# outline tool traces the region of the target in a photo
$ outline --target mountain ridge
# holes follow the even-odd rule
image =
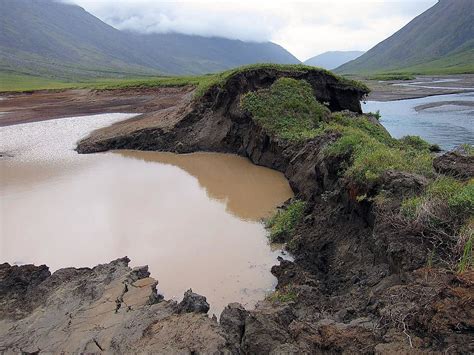
[[[432,71],[454,70],[466,67],[468,71],[474,70],[474,29],[474,0],[441,0],[435,5],[418,16],[394,34],[378,44],[358,58],[337,68],[335,72],[347,74],[361,74],[375,72],[408,71],[417,69],[420,73]],[[450,57],[455,56],[459,59],[461,54],[462,61],[455,63],[451,63]],[[444,59],[444,63],[439,61]]]
[[[319,67],[330,70],[338,67],[360,56],[366,52],[363,51],[328,51],[310,58],[303,62],[304,64]]]
[[[271,42],[257,43],[214,37],[193,36],[175,33],[161,34],[142,34],[118,30],[97,18],[79,6],[46,0],[0,0],[0,25],[2,29],[0,36],[0,70],[4,71],[61,78],[82,77],[117,76],[171,74],[190,75],[220,71],[241,65],[262,62],[289,64],[300,63],[297,58],[280,46]]]

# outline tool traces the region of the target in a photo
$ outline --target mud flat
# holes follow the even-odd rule
[[[441,268],[426,267],[431,245],[424,239],[381,218],[381,211],[370,198],[382,190],[393,197],[391,208],[399,208],[402,197],[422,190],[429,182],[424,176],[403,171],[386,170],[375,183],[361,185],[342,174],[350,161],[347,155],[326,155],[326,148],[341,137],[341,133],[333,130],[325,131],[314,138],[296,142],[282,139],[262,127],[240,104],[242,95],[249,91],[266,89],[280,77],[302,78],[310,84],[315,97],[334,111],[349,110],[345,120],[360,119],[388,139],[372,116],[361,116],[360,101],[368,90],[318,70],[279,70],[264,68],[238,72],[221,85],[213,87],[198,101],[186,101],[165,112],[152,113],[96,131],[79,143],[77,150],[83,154],[118,149],[135,149],[179,152],[210,151],[236,153],[247,157],[256,164],[272,168],[285,174],[298,198],[306,202],[304,216],[286,241],[295,255],[295,262],[283,260],[271,270],[278,280],[276,293],[258,304],[255,310],[246,310],[238,304],[231,304],[222,312],[219,322],[206,316],[207,308],[202,298],[189,292],[181,304],[160,300],[156,295],[129,310],[123,302],[136,281],[148,277],[145,269],[132,271],[122,264],[119,273],[116,262],[90,270],[63,269],[50,276],[44,269],[3,265],[1,279],[0,296],[4,337],[0,342],[3,348],[37,350],[41,342],[48,341],[44,333],[34,332],[29,324],[44,324],[46,315],[36,312],[60,307],[57,297],[85,299],[85,311],[102,299],[111,301],[103,313],[104,321],[93,322],[79,342],[71,337],[77,332],[66,327],[76,321],[72,312],[51,312],[54,325],[39,329],[57,328],[57,322],[72,341],[49,344],[50,348],[83,350],[87,349],[157,351],[257,353],[291,353],[360,352],[383,353],[447,351],[461,353],[472,352],[473,306],[473,272],[458,273]],[[457,165],[450,163],[460,160],[465,168],[472,165],[472,157],[453,153],[436,161],[439,170],[448,173]],[[112,294],[89,288],[95,277],[106,279],[102,284],[121,283],[125,288]],[[116,314],[122,315],[122,322],[107,323]],[[80,293],[64,292],[64,288],[78,288]],[[32,298],[27,290],[41,296]],[[147,294],[155,294],[153,287]],[[186,331],[180,327],[185,322]]]
[[[194,89],[190,87],[174,87],[172,88],[136,89],[106,90],[53,90],[37,91],[28,93],[4,94],[0,103],[0,127],[9,125],[74,116],[110,113],[142,113],[164,109],[175,105]]]
[[[465,74],[461,75],[431,76],[418,76],[412,80],[395,80],[389,81],[367,80],[362,80],[370,87],[371,91],[368,100],[373,101],[388,101],[409,99],[420,98],[429,96],[455,94],[459,93],[474,92],[474,74]]]

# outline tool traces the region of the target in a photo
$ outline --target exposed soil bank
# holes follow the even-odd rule
[[[229,305],[221,316],[219,325],[209,326],[210,318],[202,322],[202,329],[211,330],[214,342],[194,328],[191,336],[184,334],[178,338],[185,352],[227,350],[237,353],[315,353],[356,352],[379,353],[423,351],[473,352],[472,333],[474,328],[473,273],[458,275],[444,270],[424,268],[429,248],[419,236],[411,234],[379,219],[375,206],[366,199],[359,201],[356,197],[364,192],[369,196],[382,189],[399,198],[422,188],[428,182],[421,176],[388,170],[377,185],[365,187],[365,192],[339,174],[346,162],[344,157],[331,158],[322,153],[325,147],[338,138],[338,133],[329,133],[303,143],[290,143],[268,135],[248,114],[240,109],[240,95],[251,89],[268,87],[278,76],[270,71],[251,71],[235,76],[223,87],[209,91],[199,103],[183,102],[181,108],[154,115],[164,118],[151,126],[134,128],[129,124],[118,124],[94,133],[79,144],[78,151],[85,153],[124,148],[184,152],[203,150],[231,152],[247,156],[254,162],[283,172],[299,197],[307,201],[305,216],[290,242],[296,257],[295,262],[283,261],[272,269],[279,282],[276,289],[284,296],[262,301],[255,311],[247,311],[237,304]],[[359,101],[366,92],[334,81],[315,71],[313,78],[305,77],[315,89],[315,95],[319,100],[328,102],[332,110],[349,109],[360,113]],[[169,320],[183,320],[183,313],[165,319],[158,317],[153,327],[145,332],[135,326],[137,319],[126,329],[133,334],[122,342],[124,347],[132,339],[139,339],[136,344],[150,340],[161,350],[167,350],[170,343],[160,343],[160,332],[179,328]],[[24,267],[20,268],[25,287],[35,284],[28,275],[33,274]],[[7,297],[5,290],[0,296],[4,303],[20,298],[25,292],[15,292]],[[182,306],[181,309],[206,310],[201,298],[194,297],[198,306]],[[18,347],[28,339],[17,338],[14,344]],[[18,270],[7,265],[4,274]],[[122,345],[111,342],[107,350]],[[145,115],[141,118],[150,124],[149,116]],[[18,306],[13,305],[4,309],[16,310]],[[6,314],[2,319],[11,319],[11,314]],[[104,331],[99,327],[95,336]],[[7,281],[15,278],[2,276]]]

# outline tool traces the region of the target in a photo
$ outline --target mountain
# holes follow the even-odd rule
[[[361,51],[328,51],[313,57],[305,61],[304,64],[313,66],[317,67],[321,67],[329,70],[334,69],[344,64],[361,56],[365,52]]]
[[[200,74],[218,71],[241,65],[262,62],[283,63],[299,63],[298,59],[280,46],[270,42],[262,43],[246,42],[221,38],[211,38],[178,34],[142,34],[120,31],[108,25],[78,6],[58,2],[51,0],[0,0],[0,71],[25,73],[60,78],[115,76],[160,74]]]
[[[438,3],[414,19],[400,30],[358,58],[337,68],[336,72],[348,74],[360,74],[373,72],[410,71],[424,73],[474,71],[474,0],[440,0]]]

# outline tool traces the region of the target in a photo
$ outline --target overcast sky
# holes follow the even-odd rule
[[[164,2],[155,0],[65,0],[78,4],[107,23],[117,28],[145,32],[175,32],[208,36],[216,36],[249,41],[272,41],[281,45],[302,60],[329,50],[367,50],[402,27],[415,17],[435,4],[438,0],[339,0],[287,1],[243,0],[238,2],[224,1],[207,2],[197,1]]]

